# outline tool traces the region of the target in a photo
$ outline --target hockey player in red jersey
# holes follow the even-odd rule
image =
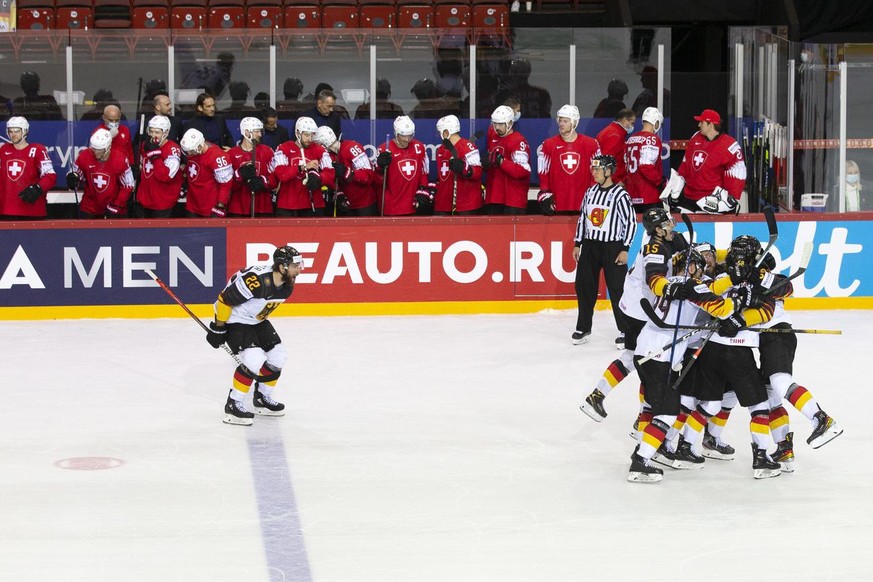
[[[436,191],[434,199],[434,213],[441,215],[469,215],[478,214],[483,206],[483,199],[481,189],[481,179],[482,171],[479,151],[473,143],[460,136],[460,122],[456,115],[449,115],[438,120],[436,127],[443,144],[436,149],[437,173]]]
[[[101,122],[94,131],[101,129],[107,129],[112,137],[112,150],[123,154],[129,165],[134,164],[132,138],[129,128],[121,123],[121,111],[118,106],[110,104],[104,108]]]
[[[188,218],[205,217],[221,218],[225,217],[233,176],[233,169],[221,148],[205,141],[203,134],[197,129],[191,128],[183,135],[180,145],[183,152],[188,158],[186,169],[188,185],[186,212]]]
[[[407,116],[400,116],[395,119],[393,126],[395,137],[385,144],[379,146],[374,162],[376,169],[376,187],[382,191],[383,206],[382,216],[398,216],[416,214],[416,197],[421,201],[431,196],[428,186],[429,162],[424,144],[414,138],[416,124]]]
[[[683,160],[675,177],[672,175],[660,198],[669,197],[673,204],[688,211],[721,214],[737,213],[739,209],[739,201],[746,182],[746,168],[741,146],[730,136],[720,132],[721,116],[715,111],[707,109],[694,118],[698,123],[699,131],[689,140]]]
[[[272,149],[260,143],[263,131],[263,123],[255,117],[244,117],[239,124],[242,140],[225,154],[234,169],[234,178],[227,210],[227,215],[238,217],[251,216],[253,211],[255,216],[272,216],[273,212],[271,192],[278,184],[274,174],[269,169],[274,153]],[[254,207],[252,199],[254,195]]]
[[[374,170],[362,144],[352,140],[339,140],[332,129],[327,126],[321,126],[316,131],[314,141],[326,149],[332,156],[333,178],[329,180],[335,190],[334,207],[343,213],[353,216],[378,216],[377,198],[374,183]]]
[[[663,117],[660,111],[654,107],[649,107],[642,113],[642,130],[630,136],[626,144],[625,153],[626,176],[623,184],[631,196],[635,211],[642,214],[649,209],[663,206],[660,196],[664,183],[664,175],[661,157],[662,143],[658,133],[663,123]]]
[[[214,307],[216,316],[210,324],[206,340],[216,349],[226,344],[248,370],[238,367],[233,376],[233,381],[225,407],[224,423],[238,425],[252,425],[254,415],[246,406],[246,397],[254,382],[255,389],[252,401],[256,414],[266,416],[284,416],[285,405],[273,399],[273,391],[287,359],[287,352],[277,332],[266,318],[292,294],[296,279],[303,268],[303,258],[297,250],[289,245],[275,249],[272,265],[256,265],[244,268],[233,275],[219,295]],[[261,378],[256,384],[249,371],[256,371]]]
[[[626,175],[626,168],[624,160],[627,140],[636,122],[636,115],[632,109],[623,108],[616,115],[615,120],[598,133],[596,140],[603,155],[611,155],[617,160],[616,173],[614,177],[614,183],[623,183]]]
[[[274,154],[269,171],[274,172],[279,184],[277,199],[276,215],[287,217],[322,217],[326,215],[324,199],[321,188],[325,180],[321,173],[332,168],[332,160],[326,149],[312,140],[318,128],[314,120],[305,116],[297,119],[295,126],[296,141],[289,141],[279,145]]]
[[[137,191],[138,212],[140,218],[170,218],[180,196],[184,173],[181,167],[181,150],[178,144],[168,139],[171,128],[171,119],[162,115],[155,115],[148,122],[148,139],[142,142],[140,148],[141,169]]]
[[[40,144],[30,144],[27,140],[30,123],[22,116],[12,116],[5,125],[9,142],[0,144],[0,156],[5,174],[0,184],[0,216],[4,220],[26,220],[41,219],[47,217],[46,192],[55,185],[56,176],[46,148]]]
[[[112,149],[112,136],[107,129],[99,129],[91,135],[88,148],[81,151],[66,178],[68,188],[75,189],[82,185],[83,196],[79,208],[79,217],[88,219],[121,217],[126,214],[128,200],[133,190],[135,183],[128,161],[123,153]]]
[[[493,111],[491,118],[494,136],[489,139],[487,157],[482,163],[486,173],[486,213],[516,215],[526,212],[531,171],[530,162],[530,147],[524,137],[513,130],[515,113],[510,106],[501,105]]]
[[[538,199],[542,212],[547,215],[557,214],[579,214],[585,191],[594,184],[594,178],[589,170],[595,157],[602,154],[598,143],[595,139],[575,132],[581,116],[576,106],[565,104],[557,112],[558,135],[546,139],[543,143],[538,156],[538,170],[540,185]]]

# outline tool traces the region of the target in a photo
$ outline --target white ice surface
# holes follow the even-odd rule
[[[275,395],[290,408],[285,418],[256,418],[253,428],[223,425],[222,411],[234,364],[223,352],[210,349],[190,319],[0,322],[5,337],[0,492],[0,581],[240,581],[260,580],[369,581],[786,580],[869,580],[873,522],[869,363],[873,313],[864,311],[796,312],[795,327],[843,329],[843,335],[800,335],[795,374],[846,432],[819,451],[806,446],[810,423],[791,408],[798,467],[795,474],[764,481],[752,480],[747,412],[736,409],[725,436],[739,451],[735,462],[708,461],[702,472],[669,472],[658,486],[625,482],[633,443],[628,434],[638,403],[635,373],[608,397],[606,422],[595,424],[577,408],[617,352],[611,313],[597,312],[592,342],[579,347],[570,344],[575,312],[497,316],[278,318],[272,320],[292,355]],[[55,462],[79,457],[111,457],[124,463],[106,470],[69,470]],[[261,445],[273,455],[267,462],[249,451]]]

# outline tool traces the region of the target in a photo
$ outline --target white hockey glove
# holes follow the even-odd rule
[[[698,200],[697,204],[702,211],[711,214],[717,214],[738,213],[739,207],[738,201],[729,194],[728,191],[721,187],[716,187],[710,195]]]
[[[671,174],[669,179],[659,198],[663,200],[669,199],[675,202],[678,200],[685,186],[685,179],[677,173],[675,169],[671,169]]]

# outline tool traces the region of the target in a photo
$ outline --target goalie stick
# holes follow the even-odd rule
[[[172,290],[150,269],[144,269],[146,273],[208,334],[210,330]],[[232,357],[243,374],[260,382],[268,382],[278,378],[278,374],[260,375],[254,372],[244,365],[240,357],[232,351],[225,342],[222,347],[226,353]]]

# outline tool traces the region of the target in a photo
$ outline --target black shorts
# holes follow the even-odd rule
[[[708,342],[701,352],[698,360],[695,364],[694,387],[694,396],[701,401],[721,401],[725,391],[730,387],[736,393],[739,403],[743,406],[751,406],[767,400],[766,389],[756,364],[752,348],[736,346],[728,346],[712,342]]]
[[[633,351],[636,349],[638,336],[647,323],[630,316],[625,316],[626,328],[624,342],[624,348]]]
[[[644,356],[635,356],[634,361],[638,374],[644,387],[645,398],[651,409],[653,416],[664,415],[678,415],[680,411],[680,391],[672,389],[672,385],[678,376],[671,368],[670,363],[651,360],[642,364],[638,363]]]
[[[697,349],[688,348],[683,357],[683,370],[680,370],[680,373],[690,365],[691,367],[682,380],[679,387],[680,396],[686,396],[697,397],[695,393],[695,387],[697,383],[696,374],[699,369],[698,362],[692,360],[691,357]]]
[[[760,333],[759,349],[761,373],[766,383],[770,376],[776,373],[783,373],[792,374],[797,342],[796,333]],[[782,329],[790,329],[791,325],[787,323],[781,323],[772,327]]]
[[[235,355],[246,348],[260,348],[267,352],[280,343],[281,340],[276,331],[270,322],[266,320],[255,325],[238,323],[233,323],[227,324],[227,344]]]

